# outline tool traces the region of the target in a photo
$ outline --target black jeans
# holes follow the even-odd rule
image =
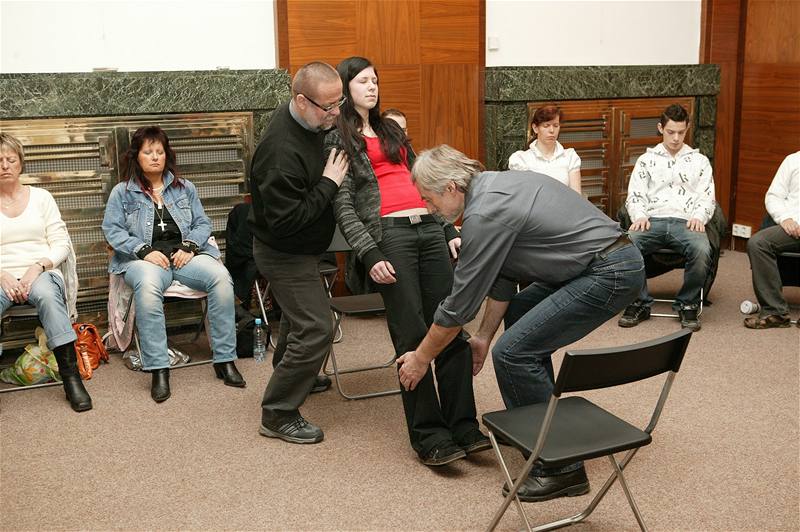
[[[414,225],[399,225],[409,219],[383,218],[380,248],[395,270],[397,283],[377,285],[384,299],[389,330],[397,357],[415,349],[426,335],[436,309],[452,288],[453,272],[442,227],[437,222],[424,222]],[[430,451],[435,445],[448,440],[459,441],[468,431],[478,428],[472,383],[472,364],[471,349],[461,334],[448,345],[413,391],[401,391],[411,445],[421,456]],[[434,372],[438,391],[434,382]]]
[[[254,239],[254,258],[262,275],[269,280],[272,291],[282,310],[282,319],[288,324],[287,347],[266,388],[262,402],[262,417],[269,417],[296,415],[310,392],[315,379],[330,348],[333,336],[333,328],[328,297],[321,283],[318,269],[319,255],[292,255],[271,248]]]

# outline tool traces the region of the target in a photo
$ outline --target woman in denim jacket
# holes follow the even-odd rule
[[[219,260],[220,251],[208,242],[212,229],[211,222],[205,214],[193,184],[176,176],[176,156],[164,131],[155,125],[137,129],[122,164],[123,181],[115,186],[109,197],[102,226],[106,238],[114,251],[109,267],[110,273],[124,276],[125,283],[133,289],[136,308],[136,325],[140,334],[143,370],[152,372],[151,398],[158,403],[170,397],[167,339],[163,306],[163,293],[175,279],[187,287],[208,293],[208,315],[215,374],[228,386],[245,387],[245,382],[233,363],[236,358],[233,284],[228,272]]]
[[[325,145],[326,152],[334,148],[346,150],[351,166],[334,200],[335,214],[343,234],[383,296],[389,330],[397,357],[415,348],[425,335],[438,305],[449,293],[454,278],[448,249],[455,257],[461,241],[454,227],[429,214],[411,179],[410,169],[414,159],[413,150],[404,132],[394,120],[381,118],[378,94],[378,75],[366,58],[352,57],[341,62],[337,68],[343,83],[344,94],[347,98],[337,122],[337,129],[327,135]],[[478,428],[472,383],[472,360],[470,347],[464,338],[457,337],[436,361],[434,372],[429,371],[414,391],[401,390],[411,445],[423,463],[429,466],[440,466],[491,447],[488,439]]]

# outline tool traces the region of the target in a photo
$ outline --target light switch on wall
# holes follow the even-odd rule
[[[499,41],[499,37],[495,36],[489,36],[488,39],[488,50],[491,51],[495,51],[499,50],[500,45]]]

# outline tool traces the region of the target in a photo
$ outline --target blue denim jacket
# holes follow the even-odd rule
[[[124,273],[131,261],[139,260],[136,254],[143,246],[152,244],[155,212],[154,203],[150,197],[143,192],[134,180],[118,183],[113,189],[106,204],[102,228],[106,238],[114,252],[108,268],[109,273],[119,274]],[[163,198],[168,211],[181,231],[181,241],[190,241],[198,245],[200,253],[204,253],[216,258],[220,257],[219,249],[207,243],[212,231],[211,221],[206,215],[200,202],[196,188],[192,183],[184,179],[182,188],[171,186],[176,178],[168,171],[164,177],[164,185]]]

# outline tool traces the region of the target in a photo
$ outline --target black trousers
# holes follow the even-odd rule
[[[425,336],[432,322],[434,313],[439,304],[451,291],[453,280],[453,272],[442,228],[437,222],[425,222],[414,225],[400,225],[400,220],[383,218],[381,250],[396,271],[397,283],[377,285],[384,299],[390,336],[397,356],[415,349]],[[478,428],[472,383],[472,365],[471,348],[461,334],[441,353],[413,392],[401,391],[411,445],[421,456],[437,444],[447,440],[459,440],[469,431]]]
[[[319,255],[292,255],[270,248],[256,239],[254,243],[254,257],[259,270],[264,277],[269,280],[272,291],[282,310],[282,318],[288,325],[286,348],[266,388],[262,401],[262,416],[269,417],[295,415],[309,394],[331,344],[333,336],[333,328],[328,297],[321,283],[318,269]]]

